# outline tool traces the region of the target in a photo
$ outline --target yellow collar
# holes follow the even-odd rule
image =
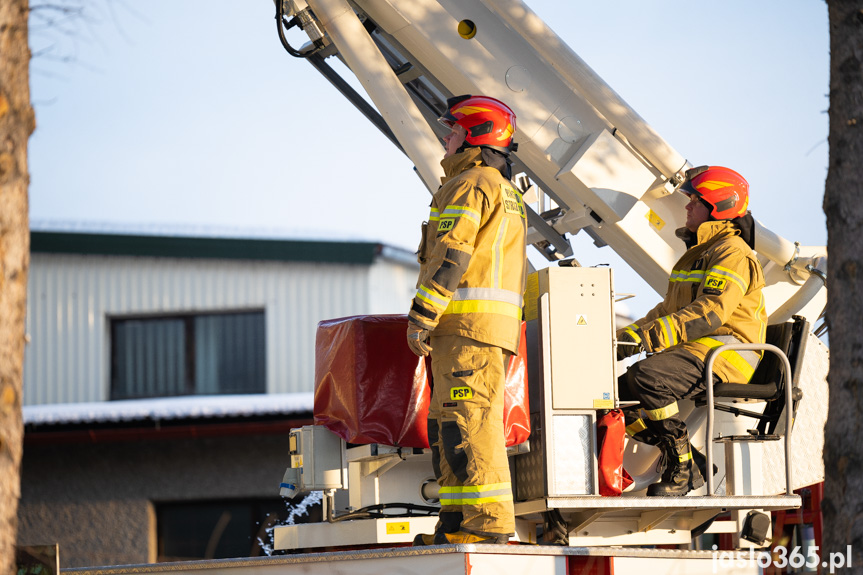
[[[734,235],[738,235],[741,233],[734,224],[727,220],[721,220],[717,221],[708,221],[701,224],[697,231],[697,240],[698,244],[702,244],[719,235],[728,232]]]
[[[483,165],[482,155],[481,157],[482,150],[478,147],[470,147],[461,152],[447,158],[444,158],[440,163],[444,170],[445,176],[440,180],[442,185],[468,169]]]

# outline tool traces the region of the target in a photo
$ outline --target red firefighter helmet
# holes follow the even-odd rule
[[[504,103],[494,98],[483,96],[464,95],[448,98],[446,112],[439,118],[439,122],[449,128],[456,124],[466,129],[467,133],[465,141],[467,146],[481,146],[488,147],[503,153],[507,154],[514,150],[513,135],[516,129],[516,117],[513,111]]]
[[[723,220],[736,218],[746,214],[749,200],[749,186],[747,181],[737,172],[728,168],[717,166],[701,166],[687,170],[685,183],[680,187],[680,191],[688,195],[694,195],[708,204],[711,208],[710,216],[716,220]]]

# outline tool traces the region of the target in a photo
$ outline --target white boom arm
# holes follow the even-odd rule
[[[436,189],[440,168],[440,129],[433,120],[443,111],[445,99],[451,95],[473,93],[497,97],[515,109],[518,120],[514,169],[526,173],[561,209],[543,216],[531,212],[529,240],[549,259],[560,259],[572,254],[566,235],[583,230],[612,248],[659,293],[664,293],[668,275],[685,248],[673,232],[683,224],[685,196],[674,193],[690,163],[667,143],[521,0],[352,0],[278,0],[286,17],[294,17],[316,44],[307,44],[300,53],[321,56],[338,54],[358,78],[430,191]],[[771,324],[800,314],[814,324],[825,304],[826,248],[801,247],[771,232],[759,223],[756,230],[756,248],[764,266],[767,283],[765,294]],[[459,24],[475,34],[459,34]]]

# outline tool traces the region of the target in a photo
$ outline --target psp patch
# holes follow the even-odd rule
[[[720,276],[712,275],[708,275],[704,281],[704,285],[705,291],[708,289],[713,290],[724,291],[727,284],[727,279]]]
[[[438,227],[438,232],[447,232],[453,229],[455,223],[455,219],[449,218],[444,219],[440,219]]]
[[[526,213],[521,195],[510,187],[501,184],[503,199],[503,205],[506,213],[516,214],[523,218],[526,218]]]
[[[460,400],[473,399],[473,390],[469,387],[455,387],[450,389],[450,399],[455,401]]]

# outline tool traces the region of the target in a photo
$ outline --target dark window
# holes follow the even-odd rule
[[[119,318],[111,320],[111,400],[202,394],[244,394],[265,392],[265,332],[264,311],[254,312],[134,318]]]
[[[301,496],[293,500],[286,500],[278,498],[269,499],[156,503],[158,550],[158,561],[172,561],[262,556],[272,554],[273,528],[286,523],[293,509],[293,522],[318,521],[322,519],[320,502],[314,503],[307,508],[300,503],[306,496]],[[303,512],[297,513],[297,505],[302,506]]]

